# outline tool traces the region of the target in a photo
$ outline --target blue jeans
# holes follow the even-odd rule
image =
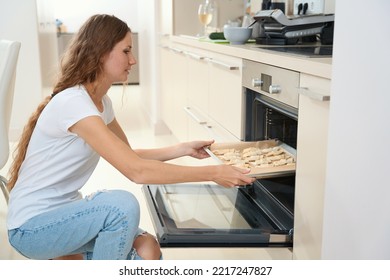
[[[59,256],[83,253],[85,259],[108,259],[112,260],[141,259],[133,247],[134,239],[143,232],[139,227],[140,212],[138,201],[131,193],[120,190],[100,191],[83,199],[70,203],[59,208],[39,215],[29,220],[19,228],[9,230],[8,234],[10,243],[16,250],[27,258],[36,259],[51,259]]]

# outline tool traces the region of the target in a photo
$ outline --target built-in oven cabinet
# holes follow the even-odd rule
[[[297,152],[296,178],[295,197],[294,224],[294,236],[293,259],[320,259],[322,246],[323,211],[326,167],[328,128],[330,91],[331,80],[322,78],[301,73],[300,77],[298,131]]]

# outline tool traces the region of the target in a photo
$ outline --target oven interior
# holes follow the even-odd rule
[[[259,141],[273,139],[277,139],[291,147],[296,149],[297,143],[298,109],[288,105],[256,92],[250,89],[246,89],[246,111],[245,134],[245,141]]]

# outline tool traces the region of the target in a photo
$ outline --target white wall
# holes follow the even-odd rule
[[[138,3],[138,11],[139,15],[148,15],[146,16],[139,16],[138,22],[139,22],[139,58],[142,63],[140,66],[140,84],[142,92],[141,97],[141,106],[143,106],[143,110],[147,115],[152,126],[158,126],[157,122],[159,121],[159,108],[158,106],[159,102],[157,92],[157,64],[156,66],[157,60],[156,56],[158,37],[157,26],[159,22],[156,15],[158,6],[157,5],[158,0],[143,0]]]
[[[54,3],[54,13],[56,18],[60,19],[67,28],[67,31],[71,33],[77,32],[81,25],[92,15],[101,13],[114,15],[127,23],[133,32],[138,32],[139,28],[138,23],[138,0],[81,0],[52,0]],[[149,20],[153,19],[146,11],[145,15]]]
[[[14,103],[10,125],[11,140],[18,137],[21,129],[23,128],[29,116],[36,107],[42,98],[42,83],[40,69],[39,47],[38,40],[38,25],[36,4],[35,0],[16,0],[12,1],[4,0],[0,0],[0,39],[14,40],[21,42],[21,47],[17,66],[15,90]]]
[[[388,14],[390,2],[381,0],[370,1],[369,5],[375,8],[368,12],[367,1],[362,0],[336,1],[336,18],[333,63],[332,92],[330,107],[330,118],[327,175],[327,181],[325,197],[323,237],[323,259],[390,259],[390,161],[390,82],[390,59],[389,48],[390,44]]]

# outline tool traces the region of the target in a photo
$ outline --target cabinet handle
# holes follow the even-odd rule
[[[226,139],[222,138],[224,137],[219,136],[217,132],[216,132],[214,127],[211,125],[208,124],[204,126],[204,127],[208,133],[210,137],[211,138],[215,140],[217,142],[222,142],[220,143],[226,142]]]
[[[204,126],[204,127],[208,133],[211,138],[218,142],[220,142],[219,139],[215,139],[217,138],[218,138],[218,137],[215,132],[212,126],[208,124]]]
[[[197,60],[201,60],[206,59],[204,58],[206,57],[202,56],[189,52],[185,52],[185,54],[189,56],[191,58]]]
[[[330,99],[330,95],[325,94],[317,92],[314,92],[305,87],[302,87],[298,88],[298,93],[311,98],[318,101],[329,101]]]
[[[239,70],[239,66],[230,65],[220,61],[212,59],[213,58],[208,58],[207,60],[214,64],[222,67],[229,70]]]
[[[178,54],[183,53],[183,50],[178,49],[176,48],[170,47],[170,51],[171,50],[176,53],[180,53]]]
[[[196,122],[201,125],[203,125],[207,123],[206,121],[202,120],[192,112],[190,107],[185,107],[183,108],[186,113]]]

